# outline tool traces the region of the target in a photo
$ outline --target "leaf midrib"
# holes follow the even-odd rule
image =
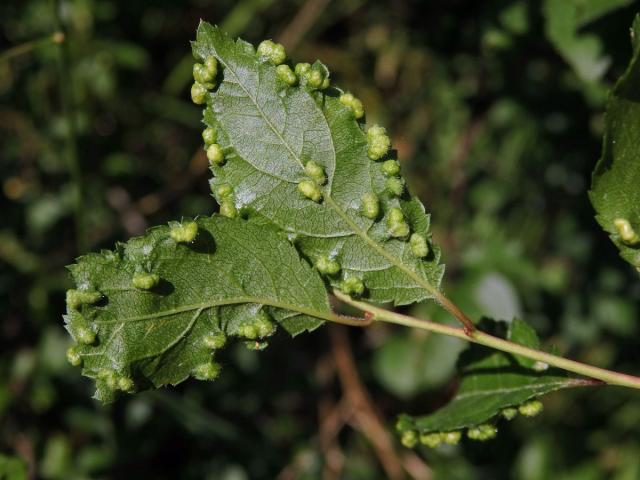
[[[452,402],[453,403],[469,398],[476,397],[482,397],[492,395],[515,393],[527,390],[534,390],[534,391],[542,389],[559,387],[564,386],[571,385],[572,381],[571,379],[564,379],[551,382],[537,384],[535,383],[524,386],[520,386],[508,388],[500,388],[464,393],[456,396]]]
[[[257,101],[250,93],[241,81],[239,76],[228,63],[223,60],[222,56],[218,53],[218,57],[221,64],[232,73],[235,78],[238,85],[240,86],[247,96],[253,103],[263,119],[269,126],[289,152],[294,157],[304,171],[304,165],[299,157],[295,153],[279,132],[264,113]],[[258,76],[261,74],[258,68]]]
[[[148,321],[163,317],[175,315],[200,309],[205,310],[211,308],[222,306],[244,304],[259,304],[307,315],[329,321],[335,320],[335,315],[331,312],[323,312],[315,309],[269,299],[248,296],[244,297],[236,297],[228,299],[213,300],[208,302],[187,305],[177,308],[162,311],[158,311],[152,314],[143,315],[121,319],[109,320],[93,320],[97,324],[113,324],[139,322]]]

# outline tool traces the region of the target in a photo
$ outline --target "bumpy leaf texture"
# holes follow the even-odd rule
[[[369,159],[367,137],[362,122],[357,120],[352,108],[340,102],[341,91],[332,87],[322,89],[309,87],[298,76],[298,84],[293,86],[280,79],[274,65],[256,53],[253,46],[241,40],[235,41],[218,28],[203,22],[199,26],[193,54],[200,62],[214,56],[221,65],[216,86],[207,93],[204,118],[205,124],[217,131],[217,142],[224,149],[225,163],[212,165],[213,173],[212,188],[216,197],[219,186],[232,186],[234,206],[241,215],[270,223],[286,234],[304,256],[316,265],[328,259],[336,264],[336,268],[324,273],[327,282],[340,289],[345,279],[353,278],[361,281],[365,288],[361,296],[372,301],[407,304],[431,297],[439,288],[444,268],[439,262],[441,251],[430,243],[429,218],[419,200],[403,191],[394,193],[388,187],[389,177],[382,172],[382,165],[393,153],[377,161]],[[323,169],[327,181],[318,187],[322,193],[322,199],[316,202],[300,193],[297,185],[310,179],[304,167],[312,161]],[[400,209],[410,229],[405,235],[392,235],[390,211]],[[416,256],[408,240],[414,232],[427,241],[428,255]],[[362,214],[368,198],[374,198],[380,211],[376,214]],[[317,61],[313,68],[327,75],[326,67]],[[396,175],[394,182],[402,188],[403,180]]]
[[[564,373],[536,363],[532,360],[473,344],[460,356],[458,368],[461,378],[460,385],[453,399],[444,407],[429,415],[417,417],[402,415],[399,419],[397,426],[401,433],[416,432],[416,438],[433,433],[452,432],[473,428],[483,424],[495,425],[500,418],[505,409],[514,409],[537,397],[556,390],[590,384],[582,380],[568,378]],[[539,340],[534,330],[521,320],[515,320],[509,324],[485,320],[480,323],[484,331],[493,331],[497,335],[512,341],[535,349],[539,349]]]
[[[622,257],[640,272],[640,87],[640,16],[637,16],[631,29],[633,53],[630,63],[625,73],[618,81],[611,92],[607,107],[602,155],[593,174],[590,198],[597,213],[596,218],[618,248]]]
[[[70,362],[82,365],[83,374],[97,380],[96,397],[107,402],[113,400],[119,392],[132,392],[181,382],[190,376],[205,380],[216,378],[220,367],[214,360],[216,350],[223,347],[227,338],[236,337],[259,349],[278,324],[292,335],[318,327],[331,313],[324,284],[319,276],[277,232],[242,220],[215,216],[197,219],[197,232],[194,239],[172,235],[172,227],[164,226],[152,228],[144,235],[117,246],[115,250],[80,257],[70,268],[77,287],[68,297],[66,327],[78,343],[69,352]],[[140,276],[153,279],[147,283],[138,281]]]

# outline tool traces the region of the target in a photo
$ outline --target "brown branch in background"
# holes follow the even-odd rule
[[[315,372],[316,381],[323,392],[325,392],[318,402],[318,439],[324,460],[322,480],[336,480],[340,478],[344,465],[345,457],[338,441],[338,436],[346,424],[347,420],[353,413],[351,404],[344,399],[336,403],[332,395],[332,384],[335,378],[335,366],[331,355],[325,355],[317,361]],[[282,469],[280,473],[276,476],[277,480],[294,480],[300,477],[305,468],[295,455],[291,462]]]
[[[199,149],[191,158],[188,169],[174,176],[166,189],[145,195],[136,201],[132,201],[127,191],[121,188],[111,188],[107,193],[107,200],[110,206],[116,210],[120,216],[120,222],[129,236],[141,235],[147,227],[147,222],[146,218],[156,213],[173,201],[179,198],[186,192],[192,189],[195,184],[201,181],[202,177],[207,173],[208,161],[203,150]],[[92,242],[96,243],[112,233],[110,230],[99,234],[96,238],[92,238]]]
[[[338,435],[345,425],[348,418],[352,417],[353,411],[353,407],[347,402],[343,400],[336,405],[330,398],[324,397],[318,403],[318,416],[320,420],[319,431],[319,436],[320,444],[325,462],[322,475],[322,480],[330,480],[339,479],[344,466],[345,457],[337,439]]]
[[[304,36],[314,24],[331,0],[308,0],[278,37],[277,41],[285,46],[288,50],[294,50]]]
[[[333,354],[337,373],[346,399],[351,405],[353,409],[353,415],[349,423],[362,432],[371,443],[385,471],[388,478],[393,480],[406,478],[404,473],[403,468],[414,478],[422,480],[428,480],[431,476],[429,467],[416,456],[408,456],[409,464],[405,465],[395,450],[391,437],[380,415],[377,411],[366,388],[360,380],[348,339],[345,328],[332,324],[329,329]]]
[[[36,478],[36,457],[33,442],[29,436],[23,433],[18,433],[15,437],[14,449],[17,454],[27,465],[27,480],[33,480]],[[3,475],[1,478],[5,478]]]
[[[433,476],[431,470],[422,458],[421,458],[413,451],[409,449],[406,449],[402,454],[402,463],[409,476],[415,480],[431,480]]]
[[[343,469],[345,458],[337,438],[346,423],[346,419],[352,414],[350,404],[343,400],[336,403],[331,392],[331,385],[335,378],[335,366],[331,355],[327,354],[318,361],[315,370],[315,376],[318,384],[324,393],[318,402],[319,442],[325,460],[322,475],[322,480],[330,480],[339,479]]]

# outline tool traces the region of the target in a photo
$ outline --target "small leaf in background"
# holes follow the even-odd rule
[[[474,298],[479,306],[486,315],[499,320],[510,321],[514,318],[522,316],[522,310],[521,303],[516,290],[511,282],[503,275],[497,272],[488,272],[479,279],[473,293]]]
[[[596,218],[618,248],[622,257],[640,272],[640,96],[640,16],[636,16],[631,32],[633,55],[626,72],[618,81],[612,91],[607,106],[602,155],[597,164],[593,174],[590,198],[596,212]]]
[[[27,480],[27,468],[25,462],[19,458],[0,454],[0,480]]]
[[[539,396],[556,390],[586,385],[585,381],[566,377],[562,372],[551,370],[531,360],[473,345],[461,355],[459,365],[461,380],[460,386],[455,396],[446,406],[429,415],[418,417],[402,415],[398,422],[398,427],[405,444],[414,444],[419,439],[428,445],[434,446],[442,442],[447,443],[447,433],[465,431],[470,438],[485,440],[495,436],[497,422],[501,416],[510,419],[519,414],[530,416],[536,414],[541,405],[533,401]],[[503,337],[514,342],[533,348],[539,348],[539,342],[535,331],[520,319],[507,324],[485,320],[479,326],[485,331],[499,330]]]
[[[97,380],[97,398],[110,402],[120,393],[178,384],[190,376],[203,380],[211,380],[218,376],[221,367],[214,359],[214,353],[222,348],[230,337],[238,337],[252,346],[263,348],[278,324],[292,335],[317,328],[330,312],[325,288],[319,276],[300,258],[289,242],[267,227],[217,216],[152,228],[145,236],[132,239],[113,250],[82,257],[70,267],[77,288],[68,292],[67,328],[77,343],[68,352],[69,362],[83,367],[83,374]],[[133,281],[145,277],[149,282]]]
[[[402,398],[408,398],[426,390],[440,387],[451,378],[455,370],[456,361],[460,352],[465,347],[465,342],[456,338],[432,334],[400,332],[388,338],[380,348],[375,351],[373,367],[377,379],[383,386],[396,395]]]
[[[527,9],[527,4],[525,0],[517,0],[504,9],[500,14],[500,20],[503,26],[509,31],[514,34],[519,35],[526,33],[529,27],[529,21]]]
[[[604,2],[600,0],[545,0],[543,8],[546,35],[556,49],[571,66],[579,78],[586,82],[594,82],[600,80],[611,63],[610,58],[603,54],[603,47],[599,38],[595,35],[579,32],[584,26],[614,10],[630,4],[633,0],[608,0]]]

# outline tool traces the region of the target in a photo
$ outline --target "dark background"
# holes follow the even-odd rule
[[[331,69],[333,82],[355,93],[365,104],[369,121],[384,124],[390,132],[410,186],[433,214],[433,231],[447,262],[446,291],[473,317],[524,318],[562,354],[604,367],[637,373],[640,360],[638,317],[640,281],[597,225],[586,193],[599,151],[607,89],[623,71],[630,55],[628,29],[640,4],[626,0],[468,1],[261,0],[211,1],[4,0],[0,12],[0,236],[0,479],[10,456],[22,459],[9,465],[20,474],[22,461],[30,478],[59,479],[383,479],[399,468],[410,478],[547,480],[594,479],[635,480],[640,478],[640,398],[636,392],[611,387],[556,393],[546,398],[543,416],[503,423],[497,439],[487,443],[462,442],[457,448],[408,450],[400,446],[393,429],[395,414],[429,414],[455,392],[454,366],[460,342],[382,325],[365,331],[325,328],[292,341],[280,335],[264,353],[234,346],[224,357],[225,373],[216,383],[189,381],[175,388],[135,395],[105,407],[92,400],[93,384],[65,362],[68,338],[61,325],[65,290],[72,285],[64,268],[81,252],[105,248],[167,220],[214,213],[217,205],[209,195],[207,161],[201,146],[200,110],[189,101],[192,61],[189,42],[201,17],[256,44],[265,37],[282,41],[295,62],[322,59]],[[448,321],[432,304],[413,307],[412,313]],[[61,26],[67,30],[67,41],[59,46],[46,39]]]

